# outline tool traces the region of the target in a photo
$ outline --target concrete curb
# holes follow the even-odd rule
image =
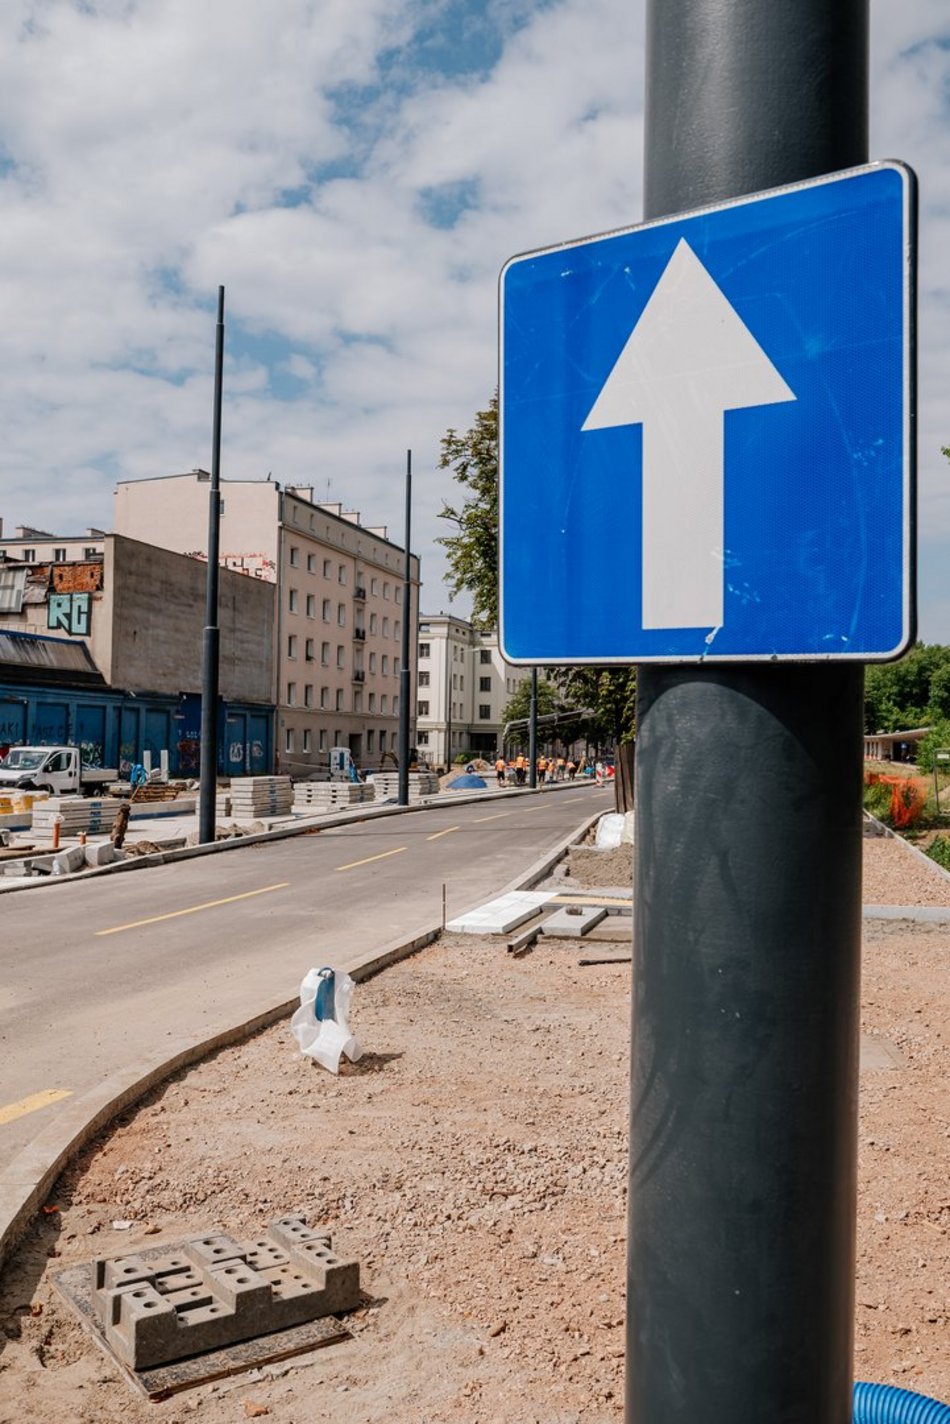
[[[941,925],[950,923],[950,907],[868,905],[863,908],[863,919],[873,921],[900,921]]]
[[[174,1041],[153,1057],[118,1070],[101,1083],[63,1105],[55,1121],[37,1135],[0,1175],[0,1268],[15,1247],[65,1167],[115,1117],[175,1073],[222,1048],[240,1042],[292,1013],[300,1001],[295,997],[272,1006],[241,1023],[202,1039]],[[421,926],[412,935],[363,954],[344,966],[353,979],[360,983],[432,943],[442,932],[441,920]],[[598,809],[498,893],[530,888],[541,881],[604,812]],[[483,901],[481,896],[460,913]]]
[[[490,800],[508,799],[578,788],[578,783],[556,783],[543,792],[522,788],[460,794],[451,792],[440,794],[452,799],[434,799],[403,806],[386,804],[375,807],[372,803],[348,811],[263,832],[200,845],[157,852],[65,875],[38,877],[26,884],[4,886],[0,876],[0,894],[8,894],[83,881],[99,876],[126,873],[145,868],[238,849],[389,816],[446,808],[451,805],[472,804]]]

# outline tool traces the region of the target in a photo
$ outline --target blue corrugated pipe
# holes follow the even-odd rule
[[[855,1382],[853,1394],[853,1424],[950,1424],[950,1406],[913,1392],[886,1385]]]

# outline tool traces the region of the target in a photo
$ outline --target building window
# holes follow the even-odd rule
[[[35,549],[31,548],[23,548],[21,557],[24,562],[35,562]]]
[[[299,547],[291,545],[289,553],[289,559],[291,567],[298,567],[300,562],[299,555],[300,554]]]
[[[488,704],[479,704],[479,718],[482,720],[491,720],[491,706]]]
[[[298,640],[296,635],[292,634],[288,636],[287,645],[287,653],[289,659],[297,659],[297,648]]]
[[[346,605],[340,602],[337,609],[337,621],[339,627],[346,627]]]
[[[384,600],[389,600],[390,596],[390,585],[388,581],[384,581],[383,586],[383,596]]]
[[[379,580],[375,577],[371,577],[370,584],[370,591],[372,596],[377,596],[379,591]]]
[[[319,704],[322,709],[326,709],[329,704],[329,688],[326,686],[322,686],[320,690],[320,700]]]
[[[311,737],[311,733],[310,729],[304,729],[302,735],[302,751],[305,753],[310,753],[312,748]]]
[[[363,695],[362,690],[354,690],[353,699],[353,709],[354,713],[362,713],[363,709]]]
[[[285,731],[285,751],[288,753],[294,753],[294,732],[292,728],[287,728]]]
[[[418,674],[418,685],[421,687],[428,687],[430,684],[430,674],[428,671],[420,670]]]
[[[336,663],[338,669],[343,669],[345,666],[345,649],[342,645],[337,647]]]
[[[393,696],[392,703],[392,712],[394,716],[398,715],[399,711],[399,700],[398,696]]]
[[[296,705],[297,684],[292,681],[287,683],[287,705],[292,706]]]
[[[460,674],[459,677],[459,690],[464,692],[464,675]]]
[[[386,751],[386,734],[385,730],[380,730],[379,735],[379,750],[381,754]]]
[[[479,691],[484,692],[490,692],[492,684],[491,677],[479,677]]]
[[[313,706],[313,684],[304,684],[304,706],[309,708]]]
[[[309,662],[315,660],[315,646],[314,639],[308,637],[305,641],[305,660]]]
[[[346,566],[340,564],[338,572],[338,583],[342,585],[347,585],[347,577]]]
[[[382,654],[381,661],[381,672],[383,676],[388,676],[389,672],[389,656],[386,654]]]
[[[428,730],[418,731],[416,740],[418,745],[428,746],[429,742],[429,734]]]
[[[424,658],[428,659],[430,656],[430,644],[427,642],[420,642],[418,645],[418,654],[419,658]]]
[[[381,715],[388,715],[388,694],[381,694],[380,701],[380,709]]]
[[[429,717],[429,701],[422,701],[420,700],[417,705],[417,715],[420,717]]]
[[[298,594],[298,590],[292,587],[289,591],[289,611],[292,613],[297,613],[299,601]]]
[[[335,699],[335,710],[340,711],[344,710],[344,693],[343,689],[337,689]]]
[[[377,669],[377,655],[374,651],[370,651],[368,656],[369,664],[369,670],[371,674],[375,674]]]
[[[366,734],[367,744],[367,753],[373,753],[375,748],[375,733],[374,729],[368,729]]]
[[[323,576],[329,579],[332,575],[332,562],[328,559],[323,560]]]
[[[489,665],[491,662],[491,650],[481,649],[479,655],[479,660],[482,665]]]
[[[384,616],[382,620],[382,637],[389,637],[389,627],[390,621],[388,617]]]
[[[332,605],[330,599],[324,599],[322,602],[322,617],[324,622],[330,622],[332,614]]]
[[[97,548],[93,546],[86,546],[84,549],[84,558],[88,560],[96,558],[99,552]]]
[[[326,751],[327,747],[327,735],[325,729],[320,729],[318,733],[318,747],[320,751]]]
[[[306,564],[307,572],[311,573],[315,572],[315,555],[311,553],[307,553]]]
[[[458,676],[455,672],[452,675],[452,686],[453,690],[458,690]]]
[[[376,634],[378,624],[377,615],[371,612],[369,620],[369,630],[370,634]]]
[[[328,666],[330,662],[330,650],[331,646],[329,642],[321,642],[321,665]]]
[[[66,556],[67,552],[65,547],[55,547],[53,553],[54,562],[62,562],[66,561]]]
[[[306,597],[306,617],[313,619],[315,616],[315,596],[309,593]]]
[[[376,711],[376,694],[371,691],[368,695],[368,709],[369,713],[374,714]]]
[[[402,598],[402,592],[401,588],[397,585],[395,589],[394,598],[396,605],[401,604]]]
[[[429,633],[430,629],[430,624],[427,622],[420,622],[418,626],[419,626],[419,633]]]

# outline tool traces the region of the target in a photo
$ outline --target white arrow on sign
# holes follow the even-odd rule
[[[796,397],[686,241],[680,240],[583,425],[585,431],[635,424],[643,424],[642,621],[643,628],[718,628],[724,621],[724,411],[790,401]]]

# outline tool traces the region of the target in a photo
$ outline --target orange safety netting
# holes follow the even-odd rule
[[[864,775],[868,785],[881,784],[892,787],[890,811],[892,824],[898,828],[906,828],[918,820],[924,809],[928,787],[925,779],[917,778],[888,776],[878,773],[869,772]]]

